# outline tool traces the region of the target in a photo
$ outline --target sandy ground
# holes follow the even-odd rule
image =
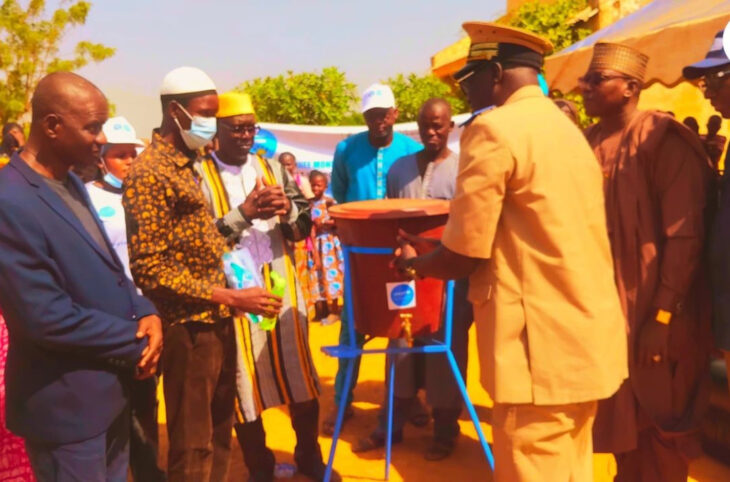
[[[390,475],[390,481],[492,481],[489,468],[480,446],[472,423],[464,411],[460,422],[462,433],[457,450],[450,458],[439,462],[425,461],[422,455],[428,444],[431,427],[418,428],[408,425],[404,431],[404,442],[394,447]],[[377,412],[384,395],[384,355],[372,355],[363,360],[359,381],[355,391],[355,416],[346,426],[338,444],[334,466],[346,481],[384,480],[384,450],[358,455],[351,452],[351,445],[359,438],[367,435],[376,423]],[[315,323],[311,325],[310,338],[311,348],[320,376],[323,391],[321,399],[322,414],[327,413],[332,407],[334,377],[337,369],[337,361],[324,355],[320,350],[321,346],[336,344],[340,325],[321,326]],[[289,422],[287,409],[270,409],[264,415],[268,446],[276,453],[277,461],[293,463],[292,455],[295,443],[294,433]],[[479,384],[479,368],[473,332],[468,373],[468,389],[488,438],[491,442],[491,431],[488,424],[491,414],[491,401]],[[730,468],[709,457],[703,457],[692,463],[690,481],[707,482],[724,482],[730,480]],[[594,460],[595,482],[607,482],[612,480],[615,469],[613,456],[595,455]],[[233,482],[247,481],[248,476],[235,440],[229,480]],[[161,465],[165,465],[166,437],[163,407],[161,407]],[[320,438],[325,460],[331,447],[331,438]],[[376,339],[369,346],[385,346],[384,339]],[[309,479],[294,476],[291,481],[303,481]]]

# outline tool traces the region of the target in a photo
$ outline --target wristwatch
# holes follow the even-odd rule
[[[672,313],[668,311],[662,309],[658,309],[655,317],[655,321],[665,325],[669,325],[672,317]]]
[[[403,269],[403,272],[410,278],[414,280],[419,278],[419,276],[415,268],[412,263],[412,259],[408,259],[407,261],[406,259],[406,265]]]

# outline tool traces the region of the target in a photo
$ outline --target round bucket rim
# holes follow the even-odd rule
[[[402,219],[427,216],[449,215],[450,201],[437,199],[384,199],[352,202],[336,205],[329,208],[329,215],[336,219]]]

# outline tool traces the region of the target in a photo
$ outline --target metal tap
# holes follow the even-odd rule
[[[412,322],[413,313],[400,313],[401,323],[401,328],[409,348],[413,348]]]

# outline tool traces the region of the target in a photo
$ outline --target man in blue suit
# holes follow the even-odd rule
[[[106,142],[101,128],[108,117],[108,103],[100,90],[82,77],[69,73],[54,73],[41,80],[32,99],[32,123],[28,143],[0,173],[0,304],[8,325],[10,342],[6,371],[7,428],[24,438],[33,470],[39,481],[126,481],[129,437],[128,384],[132,377],[146,378],[155,372],[162,344],[161,323],[152,304],[136,293],[93,210],[82,181],[69,171],[72,165],[89,165],[98,161],[101,146]]]

